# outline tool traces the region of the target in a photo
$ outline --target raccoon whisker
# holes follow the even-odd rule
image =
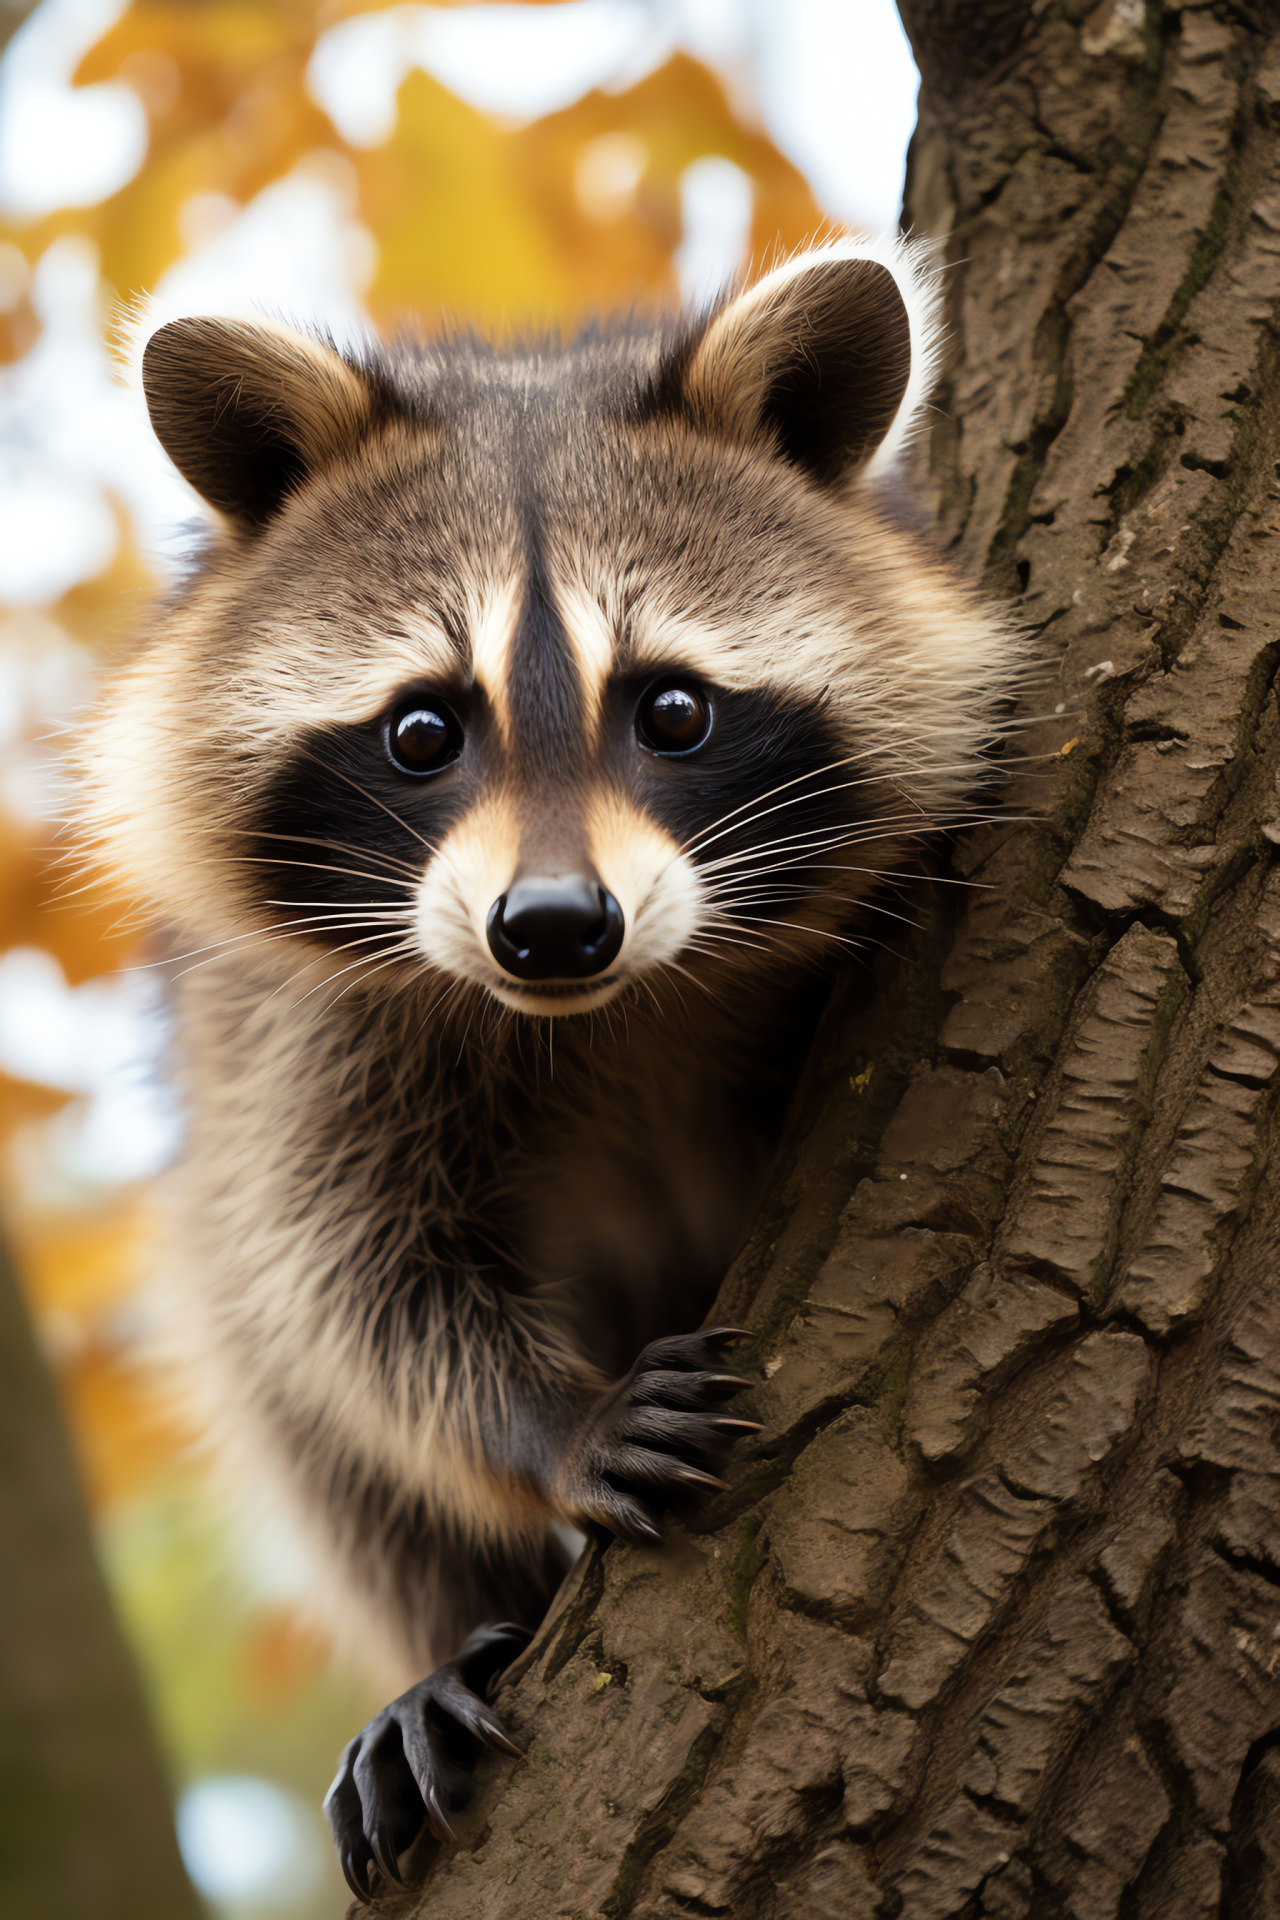
[[[456,1065],[460,1065],[466,1045],[467,1039],[474,1021],[477,1003],[473,1002],[472,1008],[462,1035]]]
[[[989,891],[994,890],[992,884],[968,880],[958,876],[918,874],[831,862],[805,862],[786,862],[751,870],[733,877],[727,886],[713,886],[707,890],[707,899],[713,906],[732,901],[740,902],[748,898],[740,889],[765,880],[773,873],[786,873],[802,870],[806,873],[835,873],[848,876],[859,875],[873,880],[889,882],[895,887],[904,882],[917,886],[944,885]],[[861,899],[828,893],[824,882],[807,885],[797,880],[792,882],[774,882],[767,891],[770,897],[776,897],[786,886],[794,896],[833,898],[845,900],[850,904],[860,904]]]
[[[373,945],[376,941],[383,943],[382,951],[393,951],[385,946],[390,934],[390,929],[381,929],[346,941],[328,950],[324,958],[332,958],[363,946]],[[393,950],[398,951],[412,944],[401,940]]]
[[[917,824],[922,817],[930,827],[940,821],[953,821],[958,818],[986,821],[999,819],[1013,821],[1025,818],[1008,814],[1003,809],[980,806],[976,801],[937,805],[927,810],[915,806],[905,812],[877,812],[858,820],[850,820],[847,825],[872,828],[898,824]],[[837,784],[813,794],[803,793],[791,796],[788,800],[736,823],[732,831],[743,832],[775,814],[831,794],[842,792],[859,783],[850,782]]]
[[[724,1006],[732,1004],[726,988],[722,983],[702,979],[674,961],[664,963],[663,971],[677,973],[717,1006]],[[711,954],[708,958],[717,959],[721,957]],[[686,1005],[680,995],[682,1008]]]
[[[439,994],[431,1001],[415,1034],[415,1039],[425,1031],[427,1023],[435,1012],[446,1007],[451,999],[460,995],[468,983],[459,979],[447,980],[446,984]]]
[[[272,925],[269,931],[279,929],[322,935],[329,930],[336,932],[361,928],[382,929],[385,933],[397,928],[409,928],[414,924],[415,914],[404,909],[378,906],[363,907],[359,905],[322,912],[294,915]],[[295,904],[319,907],[321,902],[307,902],[271,901],[271,905],[286,909]]]
[[[826,891],[826,883],[811,882],[807,884],[798,879],[789,877],[770,879],[769,875],[752,872],[735,877],[733,886],[709,890],[706,897],[708,905],[715,910],[747,904],[754,900],[816,897],[831,897]]]
[[[788,911],[805,902],[817,902],[851,907],[861,906],[874,911],[874,901],[853,896],[799,888],[762,888],[749,893],[714,902],[714,910],[730,922],[736,922],[742,915],[744,909],[754,906],[770,906],[780,911]]]
[[[779,812],[844,791],[861,782],[844,782],[810,793],[793,794],[788,799],[738,821],[690,849],[690,855],[700,855],[709,846],[729,833],[748,831],[761,821]],[[703,862],[699,859],[696,863],[702,866],[715,865],[715,861]],[[876,816],[880,820],[886,816]],[[897,816],[887,816],[891,819]]]
[[[358,965],[359,969],[352,967],[357,976],[324,1003],[324,1010],[326,1014],[349,991],[394,962],[390,959],[379,965],[373,964],[378,956],[366,956]],[[302,1004],[300,1000],[292,1004],[296,1006]],[[315,992],[319,989],[312,989],[308,992]],[[302,999],[310,996],[304,995]]]
[[[816,838],[836,834],[857,836],[864,833],[871,837],[883,837],[885,832],[906,830],[913,835],[920,833],[920,815],[913,812],[906,814],[880,814],[867,819],[817,825],[780,836],[775,840],[755,844],[756,848],[778,846],[810,836]],[[967,806],[954,808],[938,808],[925,817],[930,829],[953,830],[959,826],[987,823],[997,819],[1013,821],[1016,817],[990,810]],[[712,870],[722,863],[744,857],[741,851],[719,856],[714,860],[698,863],[700,872]],[[740,823],[743,830],[755,824],[754,819]]]
[[[372,944],[375,940],[385,943],[388,937],[388,930],[384,929],[361,939],[346,942],[329,953],[311,955],[291,974],[265,995],[259,1006],[265,1006],[278,994],[290,986],[306,973],[324,962],[360,945]],[[355,967],[366,964],[369,960],[378,958],[380,954],[364,955],[350,967],[341,969],[338,974],[324,977],[299,1000],[290,1004],[295,1007],[308,997]],[[384,943],[381,952],[387,951]],[[287,937],[276,935],[276,939]]]
[[[896,872],[892,869],[869,869],[842,869],[846,871],[857,871],[880,876],[891,881],[896,885],[900,883],[918,886],[954,886],[971,890],[996,891],[995,884],[967,879],[961,876],[902,871]],[[832,863],[838,870],[840,863]]]
[[[417,832],[402,816],[371,793],[352,777],[315,754],[304,752],[299,757],[309,759],[327,773],[333,773],[351,787],[371,804],[377,807],[432,854],[439,852],[439,847]]]
[[[817,938],[828,938],[845,947],[856,956],[868,949],[886,953],[900,961],[904,958],[900,949],[868,932],[861,932],[856,936],[843,935],[823,929],[788,922],[781,925],[814,936],[815,944],[812,948],[791,948],[789,952],[786,943],[776,939],[760,950],[780,959],[786,956],[794,964],[811,965],[817,961],[820,950],[816,944]]]
[[[381,953],[364,956],[342,969],[335,975],[323,979],[311,988],[296,1001],[291,1004],[291,1010],[303,1004],[305,1000],[340,978],[359,969],[371,967],[374,962],[382,961],[383,965],[391,965],[397,960],[415,951],[414,943],[405,940],[391,950],[389,956],[384,958],[387,953],[385,947]],[[361,941],[352,941],[336,951],[343,952],[365,943]],[[369,936],[369,939],[384,939],[385,935]],[[342,994],[338,994],[330,1005],[334,1004]],[[280,991],[279,987],[273,991]],[[268,999],[274,996],[268,995]]]
[[[397,869],[414,884],[420,879],[420,870],[408,863],[372,847],[364,847],[350,843],[336,842],[296,833],[285,834],[259,830],[252,836],[258,840],[271,840],[286,844],[311,846],[327,851],[370,858]]]
[[[739,868],[713,876],[704,890],[712,900],[731,897],[742,889],[764,881],[775,875],[784,876],[775,884],[810,890],[839,882],[811,879],[810,875],[826,874],[839,875],[851,880],[857,875],[874,879],[892,876],[893,870],[828,860],[817,860],[804,855]]]
[[[811,870],[863,874],[871,877],[891,880],[895,884],[902,882],[918,885],[950,885],[975,890],[995,891],[993,883],[978,882],[959,876],[924,873],[913,873],[903,870],[854,867],[835,862],[813,862]]]
[[[735,868],[750,868],[754,863],[771,855],[786,856],[785,864],[800,864],[816,855],[838,850],[852,843],[848,829],[832,830],[808,835],[797,834],[780,840],[759,843],[695,869],[703,879],[710,877],[714,885],[716,876],[730,875]]]
[[[408,925],[414,917],[413,910],[403,906],[392,907],[380,902],[354,902],[331,906],[328,915],[322,911],[304,918],[319,920],[359,917],[371,920],[399,921]],[[283,909],[295,906],[305,906],[323,909],[327,903],[320,901],[297,901],[269,899],[265,904]]]
[[[411,944],[407,944],[395,950],[387,957],[377,955],[367,956],[345,971],[355,972],[360,966],[366,970],[343,988],[326,1005],[326,1012],[355,986],[361,985],[377,973],[384,970],[415,950]],[[311,993],[318,990],[311,988]]]
[[[771,958],[776,957],[776,948],[763,944],[752,945],[744,942],[724,941],[720,950],[710,947],[700,947],[691,944],[687,950],[699,954],[705,959],[724,965],[730,965],[736,962],[736,952],[728,950],[737,949]],[[736,963],[742,966],[747,963]]]
[[[776,949],[777,942],[762,934],[753,941],[748,931],[749,927],[786,926],[791,924],[777,919],[743,914],[739,920],[714,920],[701,926],[695,938],[750,947],[758,951],[767,952]]]
[[[897,777],[890,777],[890,783],[894,790],[909,808],[927,817],[926,810],[915,797],[904,789]]]
[[[718,1006],[725,1006],[731,1004],[725,985],[720,981],[703,979],[673,959],[662,964],[664,972],[676,975]],[[682,1008],[687,1012],[687,1004],[674,978],[671,984],[679,999]],[[714,961],[722,958],[709,950],[705,950],[706,956]]]
[[[102,869],[89,866],[71,873],[51,887],[48,898],[51,904],[61,907],[104,886],[108,881],[108,873]],[[55,870],[58,865],[74,856],[71,852],[50,855],[46,871]],[[137,919],[140,911],[136,905],[123,910],[122,921],[131,913],[135,916],[135,924],[149,924],[145,915]],[[110,930],[114,932],[120,923],[115,923]]]
[[[751,918],[741,909],[752,906],[775,905],[783,911],[795,910],[804,902],[855,908],[863,912],[889,917],[921,930],[923,923],[904,915],[898,914],[872,898],[827,893],[815,894],[812,890],[798,891],[788,897],[795,905],[788,910],[787,897],[767,890],[730,903],[727,908],[719,907],[731,924]]]
[[[892,869],[881,869],[801,858],[767,863],[758,867],[748,867],[716,878],[706,890],[707,897],[713,902],[736,897],[745,889],[766,881],[773,875],[788,876],[772,883],[776,886],[811,892],[830,883],[823,881],[809,881],[804,876],[821,873],[839,874],[847,878],[859,875],[874,879],[892,876]]]
[[[321,913],[303,918],[296,917],[263,927],[256,927],[182,953],[165,955],[150,962],[129,964],[116,970],[121,973],[162,969],[180,961],[214,953],[239,943],[255,941],[284,929],[302,929],[311,924],[326,925],[334,923],[331,913]],[[365,924],[372,916],[358,913],[358,904],[348,909],[352,917],[351,924]],[[397,910],[385,909],[386,917],[395,919],[408,918]],[[270,905],[289,905],[285,902],[266,902]],[[378,906],[376,911],[380,917],[385,910]]]
[[[335,866],[331,864],[308,861],[292,861],[276,856],[243,856],[243,864],[268,864],[299,868],[307,871],[335,873],[346,877],[361,878],[375,885],[401,889],[407,892],[412,891],[414,883],[395,875],[368,873],[360,869]]]
[[[221,955],[214,953],[193,961],[191,965],[183,968],[170,977],[175,982],[213,963]],[[266,946],[291,936],[284,934],[277,934],[270,936],[261,936],[257,945]],[[236,957],[253,952],[254,947],[241,947]]]
[[[786,781],[719,816],[681,845],[679,852],[692,852],[720,827],[761,802],[810,780],[820,779],[844,766],[856,763],[863,756],[855,752]],[[876,772],[830,787],[822,792],[831,792],[880,783],[895,784],[902,774]],[[929,776],[945,773],[964,773],[978,770],[975,762],[964,762],[951,765],[936,765],[925,762],[918,767],[905,770]],[[815,794],[800,794],[781,804],[785,806],[820,796]],[[764,814],[755,814],[752,818],[761,818]],[[765,809],[770,813],[779,809]]]
[[[909,915],[896,912],[873,899],[828,895],[819,897],[837,905],[856,906],[860,911],[889,918],[918,932],[923,931],[924,923]]]
[[[678,849],[683,853],[691,852],[710,834],[748,809],[807,780],[823,778],[844,766],[856,763],[860,756],[856,753],[851,753],[821,767],[796,776],[720,815],[699,832],[689,837]],[[868,775],[867,780],[884,779],[885,775]]]
[[[845,845],[851,849],[886,838],[917,837],[921,830],[914,822],[914,815],[906,818],[891,816],[873,823],[842,828],[814,829],[808,842],[803,831],[754,846],[697,866],[699,874],[708,874],[752,859],[757,855],[789,848],[800,858],[805,852],[830,851]],[[957,831],[964,827],[985,824],[996,815],[967,813],[952,816],[938,815],[931,822],[932,830],[940,832]]]
[[[228,957],[224,950],[236,940],[249,943],[239,947],[234,957],[238,959],[260,947],[281,943],[286,940],[301,938],[316,929],[308,926],[294,927],[287,923],[280,923],[279,927],[233,937],[230,941],[213,943],[213,949],[197,949],[192,952],[205,957],[194,959],[192,965],[182,968],[170,977],[175,981],[186,977],[191,973],[211,964],[220,957]],[[343,931],[369,924],[366,918],[336,923],[335,930]],[[367,937],[386,939],[391,930],[388,926]],[[342,952],[352,943],[346,943],[333,951]],[[149,963],[155,965],[171,964],[171,962]],[[189,956],[171,956],[172,960]],[[315,964],[314,960],[306,964]]]
[[[775,927],[783,931],[830,938],[847,943],[851,937],[834,930],[822,929],[800,920],[792,920],[756,915],[744,914],[734,924],[758,928]],[[886,911],[884,916],[910,927],[915,931],[920,931],[919,923]],[[775,948],[781,943],[775,940],[771,943]]]
[[[787,858],[758,865],[744,865],[737,870],[713,876],[704,890],[711,899],[721,898],[732,889],[778,874],[790,874],[798,885],[802,875],[835,874],[867,877],[872,880],[889,879],[896,880],[902,877],[892,869],[875,868],[866,865],[814,859],[811,854],[840,850],[841,842],[832,847],[824,846],[799,851]],[[968,882],[946,876],[937,876],[943,884],[964,885],[990,890],[987,883]],[[917,885],[928,883],[933,876],[923,874],[912,877]],[[814,886],[826,884],[815,881]]]
[[[829,893],[824,884],[807,885],[798,880],[774,882],[768,887],[757,884],[767,880],[770,873],[786,873],[794,871],[796,863],[782,863],[775,866],[749,871],[732,879],[729,885],[710,888],[707,896],[712,906],[721,906],[727,903],[744,904],[752,898],[815,897],[844,900],[849,904],[858,904],[858,897]],[[804,871],[839,873],[846,876],[860,875],[875,880],[898,879],[892,869],[845,866],[839,863],[806,863]],[[745,892],[748,888],[756,888],[755,895]]]
[[[776,903],[782,905],[788,897],[796,901],[826,902],[854,907],[897,919],[918,928],[920,923],[888,908],[873,898],[819,891],[815,889],[793,887],[784,893],[782,888],[760,888],[751,894],[737,893],[713,897],[711,903],[713,913],[735,925],[751,916],[741,910],[750,906]]]
[[[835,941],[840,944],[856,948],[861,944],[858,939],[829,930],[800,923],[759,916],[742,916],[752,924],[763,926],[775,926],[789,932],[800,932]],[[909,921],[903,923],[919,930],[917,923]],[[888,917],[901,920],[902,916],[889,914]]]
[[[726,825],[713,835],[710,827],[683,846],[680,852],[690,852],[773,813],[835,793],[874,784],[890,783],[904,776],[880,773],[867,775],[813,791],[794,794],[788,799],[749,815],[747,820],[739,820],[736,827]],[[975,763],[967,762],[950,765],[923,765],[917,769],[906,769],[930,778],[949,773],[978,773]],[[857,759],[858,755],[850,755],[847,762],[836,762],[828,769],[801,776],[771,791],[780,792],[807,779],[821,778],[825,772]],[[756,800],[744,804],[721,819],[730,820],[744,812],[746,807],[757,805]]]
[[[388,938],[391,930],[383,928],[347,941],[331,949],[331,956],[353,950],[357,947],[379,941],[385,942]],[[413,943],[402,940],[398,944],[396,950]]]
[[[767,944],[733,935],[713,926],[705,926],[685,943],[688,950],[709,952],[704,942],[715,941],[721,944],[737,946],[753,951],[767,953],[772,950]]]
[[[816,841],[828,837],[884,837],[889,834],[914,836],[920,834],[919,815],[879,815],[870,820],[816,825],[704,862],[696,863],[700,872],[714,871],[722,865],[739,861],[757,851],[766,851],[810,838]],[[927,817],[933,830],[953,830],[962,825],[981,824],[996,816],[970,808],[960,810],[939,810]],[[754,824],[754,820],[742,823],[743,829]]]
[[[656,1011],[661,1015],[662,1011],[661,1002],[652,980],[643,974],[634,978],[631,984],[638,992],[643,991],[651,1000]],[[681,1004],[684,1005],[683,997],[679,995],[677,988],[677,996],[681,998]],[[667,963],[669,967],[673,968],[675,963]]]
[[[674,959],[664,963],[663,970],[679,976],[694,986],[714,997],[710,983],[704,982]]]
[[[808,841],[769,843],[747,850],[732,860],[726,859],[698,872],[711,891],[738,880],[749,881],[754,875],[814,868],[816,857],[845,849],[854,851],[860,843],[849,840],[845,835],[833,835]]]

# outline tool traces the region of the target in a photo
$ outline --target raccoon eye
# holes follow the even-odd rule
[[[397,769],[411,775],[420,776],[438,772],[458,758],[462,744],[462,730],[453,713],[441,704],[417,700],[405,704],[392,715],[384,728],[384,745],[389,758]]]
[[[704,694],[694,688],[681,683],[664,683],[648,690],[641,700],[636,717],[636,730],[641,743],[656,754],[679,755],[690,753],[703,744],[710,732],[712,718],[710,705]]]

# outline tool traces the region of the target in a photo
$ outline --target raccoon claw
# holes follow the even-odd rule
[[[343,1751],[337,1775],[323,1803],[345,1879],[356,1899],[364,1904],[374,1899],[373,1871],[400,1887],[399,1859],[415,1841],[425,1822],[439,1841],[456,1839],[448,1814],[465,1803],[476,1758],[485,1745],[519,1757],[521,1752],[482,1696],[489,1682],[521,1651],[531,1637],[525,1629],[508,1623],[473,1632],[455,1659],[412,1687],[373,1718]]]
[[[723,1414],[720,1403],[755,1384],[721,1368],[722,1349],[730,1343],[750,1337],[740,1330],[721,1327],[655,1341],[642,1352],[631,1371],[593,1410],[574,1450],[564,1487],[573,1512],[635,1542],[657,1542],[662,1538],[655,1511],[694,1491],[727,1489],[718,1471],[734,1441],[760,1430],[757,1422]]]

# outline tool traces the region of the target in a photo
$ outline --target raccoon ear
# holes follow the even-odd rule
[[[912,326],[907,303],[894,273],[880,259],[820,251],[788,263],[733,300],[712,318],[684,371],[684,394],[696,417],[712,429],[742,440],[770,439],[782,456],[826,486],[835,486],[870,463],[898,424],[913,376]]]
[[[148,341],[142,360],[142,380],[153,430],[176,467],[210,505],[244,528],[260,529],[279,509],[290,492],[361,436],[373,410],[370,391],[362,377],[328,347],[283,328],[212,318],[188,318],[163,325]]]

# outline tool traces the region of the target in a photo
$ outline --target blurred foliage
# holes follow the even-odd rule
[[[390,331],[410,312],[431,328],[447,315],[493,327],[524,319],[571,328],[592,312],[674,299],[682,172],[702,156],[725,156],[754,182],[753,253],[796,246],[823,224],[807,184],[761,132],[740,122],[717,75],[682,54],[623,92],[591,92],[572,106],[524,125],[498,124],[416,69],[401,86],[393,134],[373,149],[347,147],[306,91],[305,72],[319,32],[362,7],[285,0],[136,0],[82,62],[75,82],[123,81],[145,104],[150,148],[136,177],[106,201],[0,231],[32,266],[60,235],[81,235],[99,250],[104,328],[116,304],[145,293],[197,238],[211,207],[227,219],[303,161],[354,182],[354,211],[377,247],[362,293],[374,324]],[[21,1145],[48,1125],[63,1096],[0,1078],[0,1141],[6,1148],[3,1198],[28,1297],[60,1380],[87,1489],[101,1513],[121,1604],[151,1677],[158,1715],[181,1773],[223,1768],[266,1771],[313,1793],[355,1708],[341,1683],[321,1679],[321,1650],[288,1610],[251,1599],[226,1569],[227,1539],[200,1503],[180,1417],[132,1349],[129,1306],[145,1262],[149,1196],[130,1190],[74,1207],[30,1190]],[[31,943],[53,951],[73,985],[138,958],[138,939],[103,886],[67,898],[46,830],[0,809],[0,910],[6,947]],[[67,637],[99,654],[125,632],[153,583],[125,527],[115,560],[48,611]],[[0,360],[15,360],[36,346],[41,324],[26,297],[0,318]]]
[[[57,214],[26,238],[39,247],[59,231],[88,232],[98,243],[107,284],[122,296],[151,286],[181,251],[182,214],[196,194],[220,193],[239,206],[315,151],[342,150],[355,168],[360,216],[378,242],[377,267],[365,298],[378,326],[393,329],[409,311],[433,324],[442,310],[487,327],[526,317],[571,326],[593,313],[676,292],[671,258],[680,238],[679,179],[688,164],[709,155],[729,158],[751,176],[755,187],[754,251],[796,245],[823,223],[808,186],[765,136],[740,124],[716,75],[682,54],[626,92],[593,92],[563,111],[515,128],[503,126],[461,101],[419,69],[400,89],[397,124],[389,141],[371,151],[345,147],[305,90],[305,72],[317,35],[317,10],[307,4],[235,5],[138,0],[82,63],[77,81],[121,80],[140,94],[151,122],[151,149],[136,180],[93,213]],[[586,191],[594,142],[622,136],[640,160],[633,190],[612,199]],[[365,8],[323,8],[324,26]]]

